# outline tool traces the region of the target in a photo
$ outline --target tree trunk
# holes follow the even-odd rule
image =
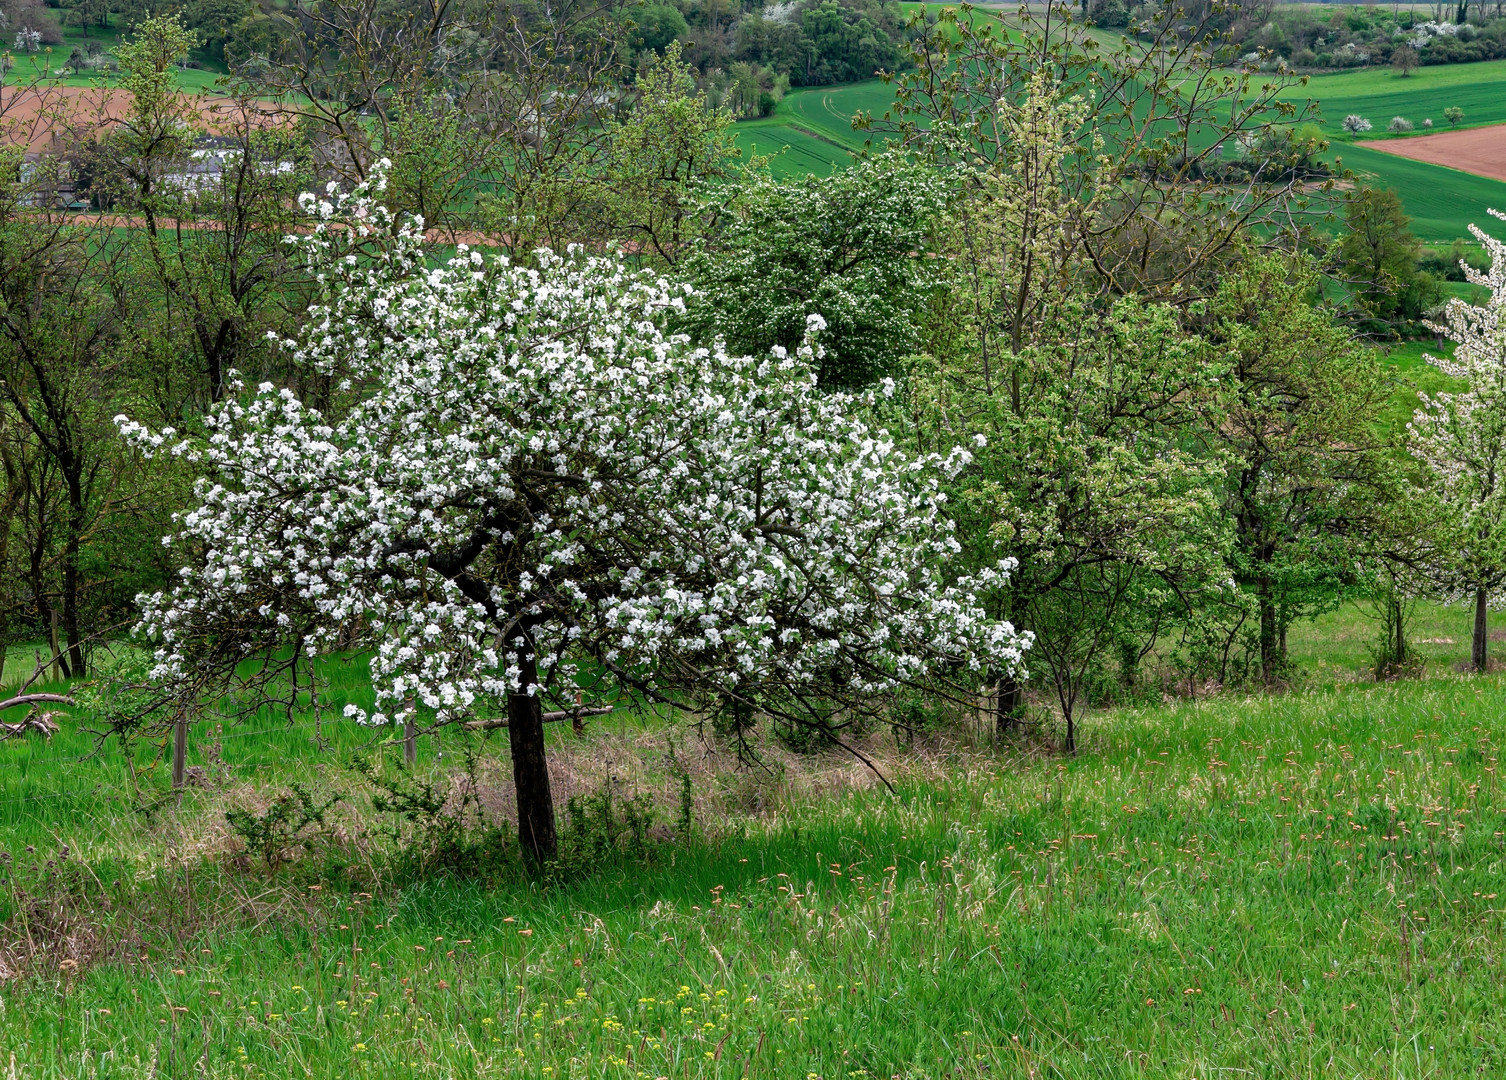
[[[1485,673],[1488,663],[1487,590],[1482,587],[1477,589],[1475,600],[1475,612],[1472,642],[1472,666],[1476,672]]]
[[[172,789],[177,790],[184,788],[186,780],[186,754],[188,738],[188,722],[185,716],[180,715],[174,722],[174,729],[172,760]]]
[[[62,628],[67,655],[66,667],[74,678],[82,678],[85,673],[84,657],[79,626],[79,615],[78,596],[79,590],[78,551],[76,543],[70,540],[64,561]]]
[[[1267,578],[1262,578],[1259,584],[1258,598],[1260,619],[1259,642],[1262,678],[1268,684],[1276,682],[1279,666],[1279,641],[1277,629],[1276,606],[1271,594],[1271,581]]]
[[[1066,724],[1065,748],[1066,753],[1075,755],[1076,750],[1075,739],[1075,727],[1074,718],[1071,712],[1068,712],[1065,718]]]
[[[82,483],[77,476],[71,475],[67,478],[69,502],[68,529],[63,561],[63,592],[62,629],[68,649],[67,667],[75,678],[84,677],[85,669],[79,624],[80,560],[80,547],[85,525],[86,508]]]
[[[537,669],[531,641],[526,641],[516,654],[520,677],[520,692],[509,694],[507,702],[508,730],[515,785],[520,843],[536,864],[554,858],[557,848],[554,811],[546,758],[543,722],[539,699],[527,691],[537,684]]]
[[[52,657],[53,677],[54,681],[61,681],[67,679],[71,676],[64,653],[60,646],[59,629],[59,618],[57,609],[54,607],[49,610],[49,638]]]
[[[1012,675],[1008,675],[999,681],[996,693],[996,730],[999,735],[1007,734],[1016,727],[1019,722],[1018,712],[1022,703],[1023,690],[1017,679]]]

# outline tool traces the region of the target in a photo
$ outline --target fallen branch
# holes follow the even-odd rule
[[[44,714],[39,717],[30,717],[18,723],[13,724],[0,722],[0,741],[23,735],[30,731],[39,732],[47,741],[60,730],[59,725],[51,719],[51,714]]]
[[[4,701],[0,701],[0,712],[17,706],[39,702],[57,703],[71,705],[75,704],[74,700],[68,696],[49,693],[33,693],[20,695]]]
[[[554,711],[542,713],[541,719],[543,723],[559,722],[568,719],[576,721],[583,717],[609,714],[615,711],[613,706]],[[504,718],[480,720],[465,722],[464,727],[469,730],[492,730],[508,728],[508,721]]]

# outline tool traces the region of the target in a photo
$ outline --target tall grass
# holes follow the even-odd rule
[[[339,847],[274,874],[254,865],[238,868],[210,840],[211,792],[150,810],[108,786],[109,758],[47,762],[79,743],[0,745],[10,774],[31,776],[31,792],[98,783],[98,795],[0,819],[12,858],[2,906],[8,944],[57,924],[28,921],[28,895],[66,913],[84,962],[33,973],[0,989],[0,1063],[27,1077],[805,1077],[1494,1076],[1506,1069],[1506,983],[1502,979],[1506,798],[1497,786],[1503,682],[1457,675],[1435,663],[1431,679],[1382,686],[1341,678],[1281,697],[1226,697],[1100,715],[1072,760],[1016,745],[941,741],[895,772],[896,786],[787,785],[758,812],[702,818],[698,840],[659,846],[645,862],[617,858],[547,882],[520,872],[479,881],[451,875],[377,887]],[[260,791],[299,778],[315,784],[319,751],[305,722],[248,739],[234,767]],[[556,752],[586,758],[611,752],[604,732],[579,742],[561,732]],[[1318,655],[1334,667],[1355,647],[1330,634]],[[348,750],[364,734],[336,724],[326,734]],[[442,775],[446,760],[425,758],[419,771]]]

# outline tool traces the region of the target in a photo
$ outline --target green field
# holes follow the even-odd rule
[[[1366,69],[1315,76],[1303,87],[1293,86],[1284,96],[1291,100],[1314,99],[1320,102],[1327,132],[1338,141],[1351,139],[1338,126],[1347,114],[1363,115],[1375,125],[1372,131],[1357,138],[1388,138],[1386,128],[1392,117],[1399,115],[1413,121],[1420,134],[1422,120],[1431,117],[1435,131],[1450,130],[1442,111],[1449,106],[1461,107],[1465,114],[1461,128],[1506,122],[1506,60],[1477,63],[1421,67],[1405,78],[1390,69]]]
[[[51,52],[14,55],[14,66],[0,80],[6,86],[37,84],[78,87],[115,85],[120,79],[120,73],[96,70],[60,75],[73,49],[93,41],[109,53],[121,39],[118,30],[93,27],[87,32],[75,26],[63,27],[63,43],[51,47]],[[177,85],[186,92],[215,92],[217,81],[229,71],[222,61],[210,61],[199,55],[195,60],[196,67],[179,68],[176,74]]]
[[[1433,132],[1449,130],[1442,111],[1452,105],[1464,109],[1463,128],[1506,122],[1506,60],[1419,68],[1405,79],[1391,70],[1371,69],[1313,77],[1305,87],[1295,87],[1284,96],[1294,101],[1310,98],[1319,103],[1324,132],[1334,145],[1334,154],[1366,184],[1397,189],[1418,237],[1428,242],[1448,242],[1468,235],[1468,224],[1493,225],[1486,208],[1506,208],[1506,183],[1353,145],[1355,141],[1414,137],[1422,133],[1422,119],[1433,119]],[[1348,114],[1359,114],[1372,121],[1373,131],[1352,137],[1339,126]],[[1388,136],[1385,130],[1392,117],[1401,115],[1415,124],[1413,136]]]
[[[681,738],[700,791],[692,836],[659,840],[640,856],[604,855],[549,883],[505,866],[487,876],[396,873],[371,832],[370,800],[338,760],[369,734],[336,721],[321,752],[306,717],[287,729],[263,715],[218,737],[199,733],[195,761],[217,742],[220,765],[177,806],[143,752],[133,787],[116,752],[79,733],[0,743],[0,844],[10,855],[0,896],[0,963],[30,965],[21,981],[0,982],[0,1057],[17,1077],[611,1078],[854,1077],[1497,1077],[1506,1067],[1506,985],[1498,971],[1506,936],[1506,795],[1497,787],[1504,681],[1453,673],[1468,646],[1465,611],[1426,607],[1412,628],[1430,662],[1426,679],[1376,686],[1360,674],[1374,627],[1353,608],[1294,630],[1291,643],[1308,675],[1293,693],[1258,699],[1234,695],[1093,715],[1074,759],[963,728],[902,751],[881,734],[867,742],[896,786],[892,794],[842,758],[770,752],[771,773],[740,772]],[[232,805],[259,807],[293,779],[349,800],[316,851],[273,873],[254,860],[237,866],[221,814]],[[577,790],[615,776],[621,790],[664,795],[664,728],[612,717],[581,739],[552,732],[558,785]],[[418,773],[440,782],[456,768],[453,739],[440,759],[426,738]],[[486,749],[481,792],[496,794],[506,749]],[[348,668],[334,697],[360,692]]]
[[[779,177],[808,174],[829,175],[833,169],[845,167],[870,139],[868,133],[854,130],[851,118],[863,111],[880,118],[893,101],[893,90],[877,79],[845,86],[816,88],[789,93],[779,104],[771,117],[738,123],[733,129],[743,153],[778,154],[771,163],[771,171]]]
[[[1318,102],[1324,131],[1333,143],[1333,154],[1364,183],[1398,190],[1418,238],[1436,244],[1468,236],[1468,224],[1491,224],[1486,208],[1506,208],[1506,183],[1359,147],[1338,127],[1344,116],[1354,112],[1370,119],[1375,127],[1363,139],[1383,139],[1391,116],[1404,115],[1420,127],[1422,118],[1432,117],[1435,131],[1447,129],[1442,109],[1455,104],[1465,110],[1464,127],[1506,122],[1506,60],[1483,63],[1420,68],[1405,80],[1391,71],[1366,70],[1314,77],[1305,87],[1294,87],[1284,96],[1296,102],[1310,97]],[[826,174],[849,163],[867,140],[867,133],[852,130],[851,118],[862,111],[879,118],[893,101],[892,89],[876,79],[852,85],[796,90],[787,95],[770,118],[736,124],[738,143],[748,153],[755,145],[761,154],[790,148],[771,165],[775,175]]]

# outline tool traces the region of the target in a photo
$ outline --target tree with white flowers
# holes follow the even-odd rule
[[[1490,288],[1489,300],[1477,307],[1453,298],[1446,307],[1447,326],[1433,327],[1456,343],[1453,357],[1426,357],[1439,371],[1467,385],[1463,391],[1420,394],[1421,405],[1409,427],[1411,449],[1429,481],[1423,494],[1435,504],[1442,527],[1427,564],[1431,577],[1449,595],[1474,602],[1472,663],[1477,672],[1487,669],[1487,616],[1492,597],[1498,601],[1506,581],[1506,244],[1473,225],[1469,228],[1491,259],[1489,269],[1481,271],[1461,263],[1469,282]],[[1506,215],[1492,208],[1490,215],[1506,220]]]
[[[564,711],[619,697],[680,706],[740,733],[761,719],[842,739],[845,726],[882,713],[893,694],[909,688],[966,698],[991,670],[1018,671],[1029,637],[985,615],[977,594],[1002,582],[1008,563],[967,579],[948,574],[958,548],[940,485],[970,454],[909,456],[864,419],[861,399],[817,392],[813,370],[821,318],[798,353],[739,358],[664,332],[665,319],[682,308],[687,290],[605,258],[541,253],[536,271],[463,249],[440,267],[427,260],[418,225],[397,230],[377,201],[381,175],[349,196],[303,197],[316,223],[298,238],[326,293],[302,339],[284,342],[307,385],[330,388],[318,403],[269,384],[233,394],[210,414],[206,439],[149,431],[122,416],[121,428],[147,450],[192,455],[206,474],[174,540],[189,557],[176,589],[143,598],[140,630],[157,643],[154,675],[180,702],[211,698],[253,660],[265,687],[308,655],[352,648],[370,651],[377,710],[346,709],[357,722],[382,725],[410,717],[420,705],[442,724],[505,709],[517,790],[520,840],[536,859],[554,853],[555,831],[542,727],[545,706]]]

